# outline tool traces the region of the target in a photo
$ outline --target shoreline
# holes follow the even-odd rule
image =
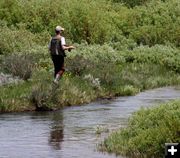
[[[159,89],[167,87],[171,87],[179,89],[180,85],[178,83],[177,85],[163,86],[147,89],[145,89],[133,95],[128,95],[116,96],[118,95],[111,96],[113,95],[109,96],[102,96],[94,99],[89,102],[85,102],[80,104],[68,105],[64,106],[60,106],[60,108],[50,108],[40,109],[42,108],[38,109],[33,105],[31,104],[33,103],[28,102],[28,99],[27,102],[26,108],[21,108],[17,110],[11,111],[4,111],[6,112],[0,111],[0,114],[12,113],[16,113],[31,112],[52,112],[61,110],[66,108],[80,106],[85,106],[86,104],[90,104],[94,102],[98,102],[101,101],[106,100],[110,101],[116,99],[120,97],[123,97],[134,96],[146,91],[149,91],[155,89]]]

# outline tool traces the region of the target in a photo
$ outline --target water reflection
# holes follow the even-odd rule
[[[50,132],[49,141],[49,145],[53,147],[53,149],[57,150],[61,150],[61,144],[63,140],[64,136],[63,129],[64,125],[63,124],[63,114],[60,110],[59,112],[54,113],[52,117],[52,124],[50,126]]]
[[[156,102],[164,102],[173,99],[180,98],[180,91],[172,88],[163,88],[141,93],[135,96],[129,97],[122,97],[114,99],[111,103],[104,102],[92,103],[88,105],[84,106],[68,107],[61,111],[52,112],[38,112],[22,113],[0,114],[0,158],[116,158],[116,156],[103,153],[97,151],[96,144],[100,143],[108,133],[102,132],[102,134],[97,137],[96,132],[96,127],[101,126],[106,128],[112,131],[127,124],[127,119],[133,112],[138,110],[143,104],[143,107],[148,107]]]

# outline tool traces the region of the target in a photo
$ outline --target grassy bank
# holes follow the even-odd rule
[[[12,84],[0,86],[0,112],[19,111],[41,109],[48,110],[61,108],[64,106],[76,105],[90,102],[98,98],[128,95],[134,95],[142,90],[170,85],[176,85],[180,84],[180,74],[179,23],[179,0],[168,0],[164,1],[158,0],[137,0],[132,2],[127,0],[101,0],[97,1],[93,0],[88,1],[84,0],[62,0],[60,4],[58,0],[53,1],[49,0],[40,1],[36,0],[25,1],[23,0],[0,0],[0,16],[1,20],[0,25],[0,72],[17,76],[24,81],[17,84]],[[64,34],[67,44],[74,43],[77,49],[68,54],[65,63],[68,70],[60,82],[60,86],[56,88],[52,85],[53,69],[53,65],[47,50],[47,45],[56,25],[62,25],[65,29]]]
[[[15,76],[18,76],[24,81],[16,84],[8,84],[0,87],[1,94],[0,99],[0,112],[22,111],[37,110],[50,110],[59,109],[65,106],[84,104],[95,100],[98,98],[107,98],[117,96],[134,95],[144,90],[158,87],[174,85],[180,85],[179,62],[179,49],[169,46],[157,45],[152,47],[144,46],[137,47],[132,50],[129,50],[125,48],[119,50],[117,45],[108,44],[98,45],[77,44],[77,49],[67,55],[66,62],[65,62],[67,70],[60,82],[60,86],[56,88],[52,83],[53,77],[53,64],[47,51],[44,47],[40,47],[41,52],[17,53],[1,56],[1,71],[5,73],[9,73]]]
[[[164,157],[164,144],[168,142],[168,143],[179,142],[180,140],[180,104],[180,100],[175,101],[164,104],[147,109],[142,109],[134,113],[130,118],[127,127],[119,130],[113,133],[103,142],[101,146],[101,150],[104,150],[109,152],[118,154],[131,156],[136,157]]]
[[[0,112],[21,111],[36,110],[37,108],[42,110],[59,109],[65,106],[77,105],[91,102],[98,98],[129,95],[133,95],[146,89],[148,89],[165,86],[172,85],[178,85],[180,81],[180,75],[172,71],[167,71],[167,69],[159,65],[150,64],[129,63],[131,64],[125,64],[114,68],[112,73],[112,67],[109,69],[105,69],[107,74],[104,77],[104,69],[97,71],[95,76],[95,72],[90,71],[84,70],[81,75],[76,75],[71,72],[66,72],[64,76],[60,81],[60,85],[57,89],[52,83],[52,72],[48,72],[44,70],[34,72],[31,78],[27,81],[17,84],[4,85],[0,87],[1,92],[0,101]]]

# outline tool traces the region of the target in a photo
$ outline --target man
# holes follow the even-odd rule
[[[64,57],[66,56],[65,54],[65,50],[72,51],[70,50],[75,48],[74,46],[70,46],[66,45],[65,38],[61,35],[64,30],[65,29],[60,26],[57,26],[55,29],[55,36],[51,38],[50,44],[49,45],[49,49],[54,66],[54,83],[57,84],[58,84],[59,79],[61,78],[65,70],[64,65]]]

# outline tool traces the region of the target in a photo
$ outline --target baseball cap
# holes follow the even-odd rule
[[[58,31],[64,31],[64,28],[60,26],[56,26],[55,30]]]

